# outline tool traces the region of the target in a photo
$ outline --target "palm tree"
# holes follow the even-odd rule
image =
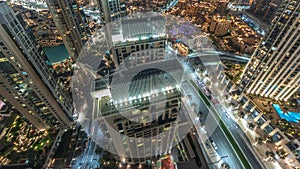
[[[289,154],[287,152],[282,149],[281,150],[277,150],[276,152],[281,159],[285,159],[285,157]]]
[[[298,158],[300,156],[298,152],[297,153],[297,149],[294,153],[295,157]]]
[[[203,114],[200,110],[197,115],[199,115],[197,116],[201,118],[203,115]]]
[[[248,109],[246,113],[248,117],[249,116],[253,113],[252,112],[251,113]]]
[[[253,144],[258,145],[256,144],[261,145],[263,143],[263,139],[260,137],[259,137],[255,138],[255,140],[256,142]]]
[[[274,141],[272,136],[268,136],[265,141],[268,143],[273,143]]]
[[[272,120],[275,118],[271,115],[269,115],[269,119]]]
[[[296,129],[292,127],[288,129],[288,134],[293,135],[295,135],[296,131]]]
[[[266,151],[265,154],[267,158],[266,160],[273,160],[275,157],[275,153],[271,151]]]
[[[248,124],[248,128],[251,130],[253,130],[255,128],[255,124],[253,122],[249,122]]]
[[[244,112],[240,111],[239,111],[237,115],[238,115],[239,118],[244,118],[245,114]]]

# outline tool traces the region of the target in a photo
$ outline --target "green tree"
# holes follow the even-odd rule
[[[271,151],[266,151],[265,154],[268,158],[270,158],[274,159],[275,157],[275,153]]]
[[[238,115],[239,118],[244,118],[245,114],[244,112],[240,111],[239,111],[237,115]]]
[[[256,137],[258,138],[255,138],[256,143],[255,144],[261,145],[263,143],[263,139],[260,137]]]

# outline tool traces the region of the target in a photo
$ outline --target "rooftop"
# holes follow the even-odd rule
[[[180,96],[180,92],[178,89],[174,88],[174,89],[169,90],[155,94],[146,97],[125,99],[124,102],[118,103],[120,102],[115,102],[109,97],[102,97],[99,103],[99,107],[101,108],[101,116],[105,116],[117,113],[121,110],[125,112],[134,109],[141,109],[145,108],[150,104],[160,103],[160,102],[164,100],[164,98],[172,99],[179,98]]]
[[[106,78],[99,78],[101,79],[96,79],[94,82],[94,86],[93,84],[94,88],[93,91],[97,91],[105,89],[107,89],[109,85],[108,79]]]
[[[180,91],[176,87],[177,83],[173,77],[169,74],[157,69],[149,69],[145,71],[142,71],[132,78],[125,78],[125,80],[120,80],[121,78],[116,79],[120,81],[117,81],[111,84],[111,93],[112,97],[102,97],[100,104],[99,102],[102,115],[114,114],[118,112],[116,107],[121,108],[125,111],[129,110],[135,107],[141,107],[149,105],[149,103],[156,103],[161,101],[166,98],[170,99],[180,97]]]
[[[166,20],[163,16],[159,15],[151,15],[147,16],[142,15],[138,15],[137,17],[128,18],[124,18],[119,21],[112,23],[109,30],[112,37],[113,42],[124,42],[140,40],[144,40],[152,38],[164,37],[166,33]]]

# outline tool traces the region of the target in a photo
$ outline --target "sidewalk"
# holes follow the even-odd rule
[[[210,141],[209,137],[206,131],[202,126],[200,121],[193,120],[194,126],[199,137],[197,140],[199,144],[199,145],[203,145],[205,151],[207,156],[210,160],[214,165],[211,165],[211,167],[216,168],[220,168],[220,167],[223,162],[222,158],[220,156],[216,151],[214,148],[214,147]],[[192,110],[189,114],[191,119],[197,119],[197,116],[195,112],[193,111]],[[188,102],[187,104],[186,100],[184,103],[187,108],[192,109],[192,108]]]
[[[230,108],[231,98],[227,99],[228,98],[224,98],[223,87],[222,88],[220,84],[213,84],[218,88],[214,88],[210,85],[209,88],[215,96],[213,97],[221,97],[224,99],[221,99],[220,103],[219,103],[221,107],[231,110],[230,113],[231,118],[238,124],[248,138],[251,144],[252,144],[251,147],[256,156],[260,159],[263,165],[268,169],[275,169],[280,168],[289,169],[289,167],[281,167],[285,165],[283,164],[282,164],[281,160],[276,161],[266,161],[266,154],[265,156],[266,151],[270,151],[275,152],[275,147],[273,148],[263,143],[262,145],[254,145],[255,141],[255,137],[256,138],[261,136],[254,130],[250,130],[247,125],[247,121],[245,119],[241,119],[237,116],[238,110],[233,110],[233,108]],[[212,81],[208,78],[205,79],[209,82]],[[267,108],[271,109],[270,107],[264,106]]]
[[[235,113],[231,112],[233,113],[232,116],[233,118],[240,127],[245,133],[252,144],[252,147],[254,151],[264,165],[267,169],[272,169],[283,168],[279,163],[278,161],[273,161],[275,162],[269,161],[267,161],[263,160],[266,158],[265,152],[268,151],[274,151],[272,148],[267,145],[263,143],[262,145],[254,145],[255,141],[255,137],[256,138],[261,136],[254,130],[250,130],[247,126],[247,124],[246,120],[242,119],[239,119],[237,115],[237,110]],[[289,169],[289,167],[285,167],[284,169]]]

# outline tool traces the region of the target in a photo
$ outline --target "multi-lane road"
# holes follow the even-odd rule
[[[255,154],[250,142],[244,132],[230,116],[230,112],[225,112],[225,110],[221,104],[213,104],[212,104],[226,126],[228,130],[229,130],[239,146],[245,155],[252,167],[258,169],[265,168],[264,166]],[[224,156],[228,150],[231,155],[233,150],[231,146],[228,146],[230,143],[224,134],[219,126],[215,128],[215,120],[210,120],[213,118],[209,118],[210,121],[205,121],[206,128],[208,132],[214,132],[208,134],[211,135],[212,140],[216,143],[218,147],[221,147],[221,149],[218,149],[220,156]],[[209,111],[207,106],[198,93],[190,83],[188,80],[187,82],[182,85],[184,91],[188,93],[193,96],[193,102],[195,103],[199,102],[199,107],[200,111],[204,113],[202,117],[206,119]],[[193,70],[189,64],[183,61],[182,62],[183,64],[190,73],[195,75],[193,79],[197,83],[199,89],[202,89],[197,81],[198,81],[197,74]],[[228,163],[232,163],[235,167],[242,167],[235,165],[238,163],[234,163],[230,159]],[[235,154],[231,157],[236,161],[238,159]],[[225,158],[224,161],[226,162],[229,160]],[[208,89],[204,83],[206,89]],[[212,139],[216,137],[218,139]]]
[[[96,146],[95,142],[94,142],[90,140],[89,140],[87,149],[86,149],[84,157],[82,160],[82,167],[83,165],[82,169],[92,169],[97,167],[98,166],[98,162],[97,160],[98,160],[95,155],[95,151],[97,146]],[[95,158],[96,160],[94,160]]]
[[[237,142],[237,143],[245,155],[247,159],[253,168],[259,169],[264,168],[264,167],[260,161],[255,154],[250,142],[247,138],[243,131],[230,116],[231,115],[227,114],[231,112],[225,112],[224,109],[221,104],[217,104],[216,106],[215,104],[215,109],[222,119],[222,120]],[[232,164],[236,167],[238,167],[236,162],[234,162],[231,160],[237,161],[235,153],[231,152],[234,151],[231,146],[228,146],[230,143],[227,139],[223,132],[221,131],[220,127],[215,128],[215,129],[210,126],[214,125],[214,121],[209,120],[211,121],[205,121],[206,128],[208,132],[213,132],[211,135],[212,140],[216,143],[217,147],[221,147],[217,150],[221,157],[222,156],[226,155],[226,153],[230,154],[229,157],[232,156],[230,161],[225,161],[228,159],[224,159],[224,161]],[[190,83],[187,83],[187,90],[191,91],[191,92],[195,98],[193,99],[201,100],[199,109],[202,110],[204,117],[202,118],[206,118],[208,110],[204,103],[201,99],[197,91],[195,91],[195,90]]]
[[[191,104],[192,104],[196,105],[203,114],[202,113],[201,121],[204,121],[205,128],[212,141],[214,141],[217,146],[217,150],[216,150],[220,157],[226,156],[228,157],[221,159],[225,162],[236,169],[242,169],[244,168],[235,152],[230,143],[227,139],[225,135],[219,125],[219,121],[216,119],[211,117],[207,118],[209,114],[209,110],[203,101],[198,94],[198,93],[189,82],[184,82],[182,85],[183,90],[184,90],[186,95],[191,95],[191,101],[190,99]],[[211,161],[209,162],[213,162],[215,161]]]
[[[241,149],[244,153],[249,162],[254,168],[258,169],[263,168],[263,164],[260,161],[255,154],[251,144],[244,132],[228,114],[231,112],[229,112],[225,112],[221,106],[222,105],[218,105],[214,107],[216,108],[216,109],[223,120],[223,121],[227,127],[231,132],[231,133],[236,140],[239,145]]]
[[[97,146],[93,141],[89,140],[87,143],[87,145],[86,149],[81,156],[79,156],[73,159],[71,165],[71,169],[93,169],[99,167],[100,165],[98,161],[99,159],[99,154],[96,154],[95,151],[97,147]]]

